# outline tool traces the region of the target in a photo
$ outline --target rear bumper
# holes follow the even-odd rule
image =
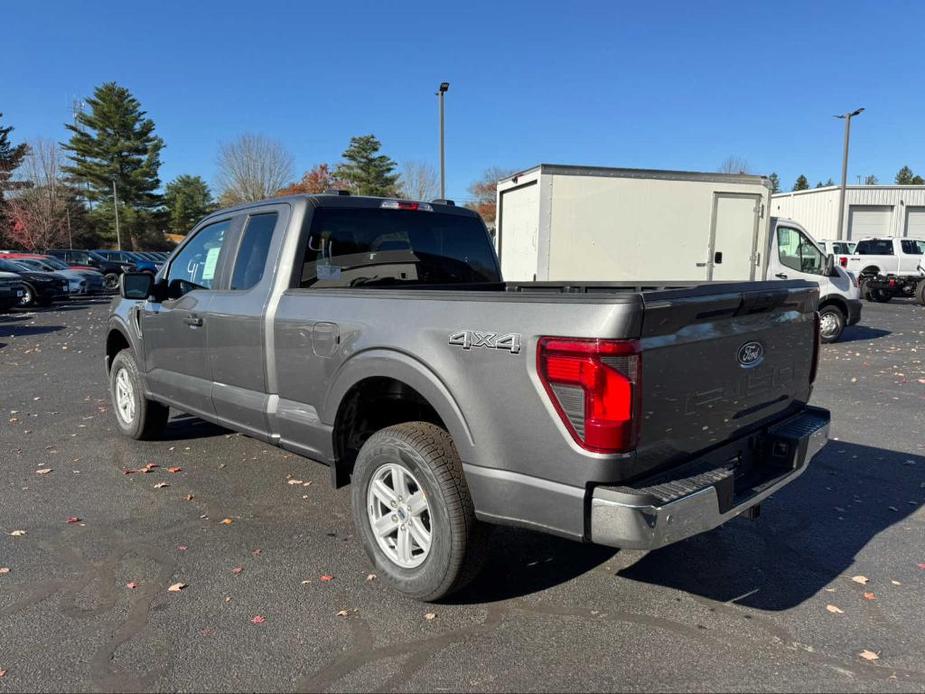
[[[860,321],[863,302],[859,299],[855,299],[846,301],[848,309],[847,325],[855,325]]]
[[[629,486],[595,488],[591,499],[590,530],[592,542],[615,547],[638,549],[655,549],[712,529],[751,508],[800,475],[827,441],[830,421],[829,411],[807,406],[803,411],[761,433],[752,436],[749,445],[754,451],[747,463],[748,475],[741,473],[745,461],[727,460],[719,462],[702,460],[694,461],[675,471]]]

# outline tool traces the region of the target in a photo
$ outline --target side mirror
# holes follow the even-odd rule
[[[152,275],[148,273],[139,273],[131,272],[129,273],[122,273],[120,281],[120,294],[122,298],[134,300],[146,300],[152,293],[154,283],[154,279]]]
[[[834,254],[828,254],[825,259],[825,263],[824,276],[833,276],[835,273],[835,259]]]

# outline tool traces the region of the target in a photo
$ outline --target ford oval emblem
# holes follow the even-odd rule
[[[763,361],[764,355],[764,346],[759,342],[755,341],[751,341],[743,344],[738,350],[737,359],[740,365],[744,368],[749,368],[757,366]]]

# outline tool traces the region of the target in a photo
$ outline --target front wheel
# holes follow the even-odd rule
[[[917,285],[915,292],[915,296],[917,300],[920,305],[925,306],[925,279],[922,279]]]
[[[891,293],[885,290],[881,289],[870,289],[869,291],[870,299],[878,303],[887,303],[894,297]]]
[[[32,286],[26,283],[23,287],[23,295],[19,298],[18,305],[21,308],[27,308],[33,306],[35,302],[36,293]]]
[[[110,388],[117,424],[124,435],[135,439],[144,440],[157,438],[165,428],[170,408],[162,404],[145,398],[143,387],[135,359],[130,350],[123,350],[114,357],[110,373]]]
[[[819,313],[820,319],[820,338],[822,343],[832,343],[837,341],[841,336],[845,328],[846,322],[846,317],[840,308],[834,305],[830,305],[822,308]]]
[[[430,423],[411,422],[386,428],[372,435],[360,450],[353,473],[352,506],[354,522],[365,549],[380,575],[396,589],[412,598],[425,601],[436,600],[462,588],[474,578],[484,561],[489,527],[476,520],[472,500],[463,475],[462,465],[451,438],[446,431]]]
[[[119,284],[119,274],[112,272],[104,274],[103,282],[105,289],[110,290],[114,290],[118,288]]]

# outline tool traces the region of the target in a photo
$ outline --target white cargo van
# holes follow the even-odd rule
[[[616,281],[655,283],[670,278],[674,281],[730,281],[776,279],[807,279],[820,284],[823,341],[836,341],[846,326],[859,322],[861,306],[856,279],[833,261],[797,222],[769,217],[770,183],[765,177],[750,175],[608,168],[542,164],[499,181],[497,188],[496,244],[506,281]]]

